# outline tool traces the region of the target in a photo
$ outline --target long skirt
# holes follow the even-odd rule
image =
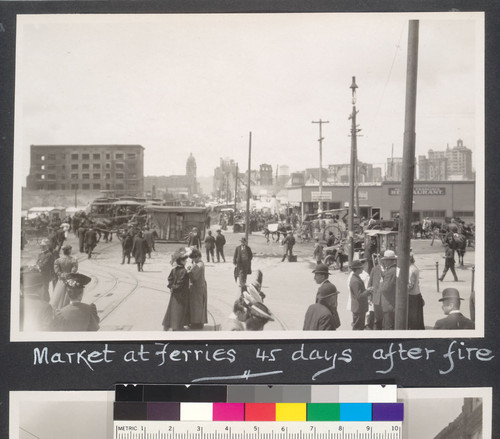
[[[66,286],[63,281],[59,279],[54,289],[50,300],[50,304],[54,310],[61,309],[65,306],[69,304],[70,300],[66,292]]]
[[[189,323],[188,319],[189,311],[189,294],[186,290],[178,293],[171,293],[171,295],[167,310],[162,323],[164,330],[171,329],[175,331],[183,330],[185,325]]]
[[[416,295],[409,295],[408,310],[408,329],[417,330],[421,330],[425,329],[424,322],[423,310],[424,302],[421,294]]]

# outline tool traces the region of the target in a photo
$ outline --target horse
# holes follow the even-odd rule
[[[462,266],[464,265],[464,256],[466,252],[467,242],[467,238],[464,234],[460,233],[448,233],[446,241],[449,245],[451,249],[455,250],[457,252],[459,265]]]

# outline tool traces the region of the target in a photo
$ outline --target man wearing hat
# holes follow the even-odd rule
[[[42,250],[37,259],[36,265],[43,277],[44,284],[42,289],[40,290],[42,299],[46,300],[48,302],[50,301],[49,286],[50,282],[55,280],[54,263],[56,258],[52,249],[51,249],[49,240],[46,238],[41,241],[40,246]]]
[[[475,325],[473,321],[467,318],[460,312],[461,298],[458,290],[454,288],[445,288],[442,293],[442,298],[438,300],[442,303],[442,309],[446,317],[435,322],[434,329],[475,329]]]
[[[221,256],[223,260],[225,263],[224,248],[223,250],[225,243],[226,245],[226,240],[220,229],[219,228],[216,232],[215,243],[216,250],[217,262],[220,262],[220,258]]]
[[[241,245],[236,248],[233,259],[233,263],[235,266],[235,278],[239,279],[239,284],[241,288],[246,284],[247,275],[252,273],[251,268],[251,263],[253,256],[251,248],[247,245],[247,241],[244,236],[241,240]]]
[[[295,244],[295,239],[291,230],[289,230],[286,237],[285,237],[283,241],[284,249],[284,254],[281,262],[285,261],[286,257],[289,256],[289,261],[290,261],[293,255],[293,247]]]
[[[456,273],[455,268],[454,249],[451,248],[448,243],[444,243],[445,251],[445,265],[444,270],[439,280],[443,281],[445,276],[448,271],[449,269],[454,277],[454,281],[457,282],[458,278]]]
[[[94,226],[91,226],[85,234],[85,240],[86,250],[88,255],[88,259],[90,259],[93,251],[99,241],[98,236],[98,234]]]
[[[55,313],[55,329],[59,331],[97,331],[99,328],[99,318],[95,304],[90,304],[82,303],[84,288],[91,280],[91,278],[80,273],[70,273],[66,276],[65,281],[67,288],[67,293],[71,303]]]
[[[394,330],[395,326],[395,307],[396,293],[397,271],[397,258],[395,252],[392,250],[386,250],[381,260],[384,271],[382,282],[379,290],[381,298],[381,302],[383,315],[382,326],[382,330]]]
[[[51,330],[54,317],[54,313],[53,309],[47,301],[43,299],[41,293],[45,286],[44,277],[36,267],[21,267],[20,290],[21,288],[20,313],[20,331],[44,331]]]
[[[214,256],[215,242],[215,238],[212,234],[212,230],[208,230],[207,235],[204,241],[207,259],[207,262],[210,262],[210,255],[212,258],[212,262],[215,262]]]
[[[193,247],[199,249],[201,248],[201,240],[200,238],[198,229],[195,227],[193,227],[192,231],[189,233],[187,242],[187,246],[189,247]]]
[[[351,301],[351,311],[353,315],[353,319],[352,326],[353,330],[364,330],[365,326],[365,319],[368,308],[368,297],[372,291],[366,289],[364,281],[362,280],[360,276],[364,268],[364,263],[360,260],[354,260],[351,264],[352,275],[349,286]]]
[[[313,272],[314,274],[314,279],[319,286],[315,303],[310,306],[306,312],[303,328],[303,330],[336,330],[340,325],[340,321],[337,310],[337,301],[338,291],[335,286],[328,279],[329,275],[328,266],[324,264],[318,264]]]

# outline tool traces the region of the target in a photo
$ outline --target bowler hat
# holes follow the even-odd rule
[[[458,290],[454,288],[447,288],[442,291],[442,298],[438,301],[442,302],[448,299],[465,300],[461,298]]]
[[[384,257],[383,255],[382,260],[395,260],[398,258],[393,250],[387,250],[384,252]]]
[[[351,269],[354,270],[356,269],[363,268],[364,263],[360,260],[353,260],[351,264]]]
[[[247,239],[244,237],[243,237],[239,240],[242,242],[247,243]]]
[[[91,279],[90,277],[85,275],[81,273],[68,273],[64,281],[67,286],[71,288],[74,288],[83,287],[89,283],[90,283]]]
[[[72,249],[72,246],[69,244],[67,244],[63,246],[62,248],[63,252],[65,250]]]
[[[329,272],[329,269],[327,265],[325,264],[317,264],[316,268],[313,271],[313,273],[327,274],[328,276]]]

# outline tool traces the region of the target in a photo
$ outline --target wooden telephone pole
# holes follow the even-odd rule
[[[408,313],[408,285],[410,258],[410,244],[414,179],[415,161],[415,135],[417,78],[418,60],[419,20],[409,20],[406,90],[405,113],[405,123],[401,191],[400,220],[399,225],[398,260],[399,274],[396,295],[395,329],[407,329]]]
[[[324,139],[322,135],[322,124],[326,124],[330,122],[328,121],[324,121],[320,119],[319,121],[312,121],[312,123],[317,124],[319,124],[319,140],[318,138],[319,144],[319,191],[320,195],[319,196],[320,199],[318,203],[318,213],[322,213],[322,206],[323,202],[322,197],[322,142]]]

